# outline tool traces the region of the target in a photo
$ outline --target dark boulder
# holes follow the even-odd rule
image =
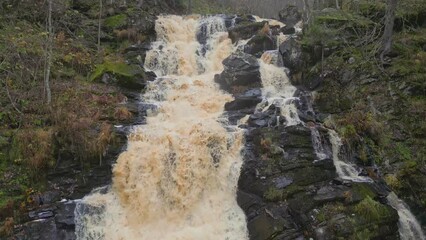
[[[262,101],[261,89],[251,89],[241,94],[236,96],[234,100],[225,104],[225,110],[228,111],[232,111],[251,108],[257,107],[255,106]]]
[[[256,20],[254,16],[252,15],[243,15],[241,16],[235,16],[233,20],[234,24],[236,25],[240,25],[250,23],[256,22]]]
[[[135,64],[137,65],[144,64],[147,50],[150,50],[150,45],[146,43],[141,43],[143,44],[138,44],[132,45],[124,50],[125,59],[126,59],[129,64]]]
[[[290,27],[294,27],[295,24],[302,20],[302,14],[301,14],[296,6],[288,6],[288,7],[284,9],[279,12],[279,19],[288,26]]]
[[[230,90],[231,87],[244,86],[260,85],[261,79],[259,68],[260,68],[259,64],[256,58],[251,55],[244,53],[237,53],[231,55],[223,61],[224,71],[220,74],[215,76],[215,81],[220,84],[221,87],[226,90]]]
[[[244,49],[244,52],[251,54],[259,58],[260,58],[262,54],[266,51],[275,49],[275,44],[273,39],[269,35],[265,34],[259,34],[250,39],[249,41],[246,45]]]
[[[71,230],[58,228],[53,217],[48,219],[38,220],[26,223],[22,227],[21,225],[22,230],[15,235],[13,239],[22,240],[50,240],[55,239],[68,240],[72,240],[77,239],[73,230]]]
[[[283,62],[285,67],[289,68],[291,72],[296,72],[300,70],[303,67],[302,52],[301,46],[299,42],[294,38],[290,38],[279,46],[279,51],[282,57]]]
[[[293,34],[296,32],[295,28],[290,26],[286,26],[288,25],[285,26],[280,29],[280,32],[286,35]]]
[[[241,25],[238,25],[230,29],[229,28],[228,34],[229,32],[229,37],[232,41],[234,43],[238,42],[239,40],[244,39],[242,40],[248,39],[260,32],[263,29],[269,28],[268,24],[265,20],[264,22],[255,22],[245,23]]]

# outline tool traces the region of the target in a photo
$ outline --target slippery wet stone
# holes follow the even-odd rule
[[[227,90],[231,90],[232,87],[245,86],[251,86],[260,85],[260,81],[261,82],[259,69],[260,67],[255,57],[251,55],[244,53],[235,53],[230,56],[223,61],[224,71],[220,74],[215,76],[215,80],[223,89]]]

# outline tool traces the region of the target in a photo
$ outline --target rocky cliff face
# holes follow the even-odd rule
[[[262,55],[269,49],[260,50],[251,56],[243,54],[232,56],[224,61],[225,71],[216,78],[224,89],[234,94],[236,100],[228,104],[227,110],[231,121],[246,116],[247,121],[239,124],[246,129],[246,145],[244,151],[244,163],[239,182],[238,201],[247,217],[250,239],[302,239],[309,238],[320,239],[353,238],[398,239],[398,213],[386,203],[386,197],[389,193],[389,188],[380,180],[368,182],[352,182],[339,178],[334,164],[332,146],[328,129],[322,125],[324,114],[316,110],[312,93],[307,90],[316,88],[319,83],[313,83],[309,86],[303,86],[292,96],[296,98],[297,114],[301,120],[294,125],[282,117],[286,114],[281,106],[275,102],[266,103],[267,109],[259,110],[260,102],[265,99],[264,90],[265,84],[259,76],[259,63],[250,59]],[[299,44],[301,35],[291,34],[286,36],[289,40],[283,42],[273,54],[278,54],[284,64],[290,71],[291,79],[297,79],[297,73],[303,69],[305,64],[302,49]],[[252,24],[238,25],[230,31],[235,35],[235,31],[241,32],[250,31]],[[271,32],[270,38],[275,39],[280,38]],[[374,216],[370,215],[369,211],[381,213]],[[255,36],[258,31],[251,31]]]

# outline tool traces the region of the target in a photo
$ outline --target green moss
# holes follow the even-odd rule
[[[283,191],[274,187],[270,187],[265,193],[264,195],[265,199],[269,200],[270,201],[278,201],[282,200],[283,196]]]
[[[357,137],[357,133],[354,125],[350,124],[347,125],[342,127],[339,130],[340,135],[344,138],[348,140],[351,139],[355,139]]]
[[[119,15],[112,16],[107,18],[104,23],[107,27],[115,29],[116,28],[124,27],[127,23],[127,15],[123,14],[119,14]]]
[[[342,203],[338,202],[334,203],[328,203],[321,207],[318,212],[316,216],[316,218],[319,222],[323,222],[327,221],[331,219],[336,215],[345,212],[346,208]]]
[[[357,215],[363,219],[368,222],[378,221],[385,218],[389,217],[391,214],[388,207],[374,200],[369,196],[367,196],[364,200],[359,203],[354,207],[354,211]]]
[[[397,152],[400,156],[402,160],[406,161],[410,161],[412,160],[412,156],[410,148],[409,148],[402,143],[397,143],[395,147],[397,148],[395,148]]]
[[[265,199],[269,200],[270,201],[281,201],[291,197],[297,193],[298,193],[304,190],[304,187],[299,186],[294,184],[292,184],[283,189],[278,189],[274,187],[270,187],[264,194]]]
[[[357,231],[349,238],[352,240],[369,240],[373,238],[374,234],[373,235],[369,228],[365,229],[363,229],[359,231]]]
[[[372,189],[369,184],[365,183],[355,183],[352,188],[352,195],[357,196],[357,197],[362,199],[367,198],[373,198],[377,195],[376,194]]]
[[[138,66],[134,65],[128,65],[124,63],[120,62],[105,62],[105,63],[97,65],[95,70],[91,75],[89,78],[90,81],[94,81],[99,79],[105,73],[110,73],[116,76],[130,78],[136,76],[136,75],[141,73],[141,69]]]

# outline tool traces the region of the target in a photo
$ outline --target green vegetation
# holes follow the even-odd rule
[[[127,22],[127,15],[125,14],[120,14],[106,18],[104,24],[108,27],[114,29],[120,28],[126,26]]]
[[[346,208],[342,203],[336,202],[338,203],[328,203],[321,207],[318,212],[316,216],[317,221],[321,223],[322,222],[328,221],[331,220],[332,217],[338,214],[343,213],[345,212]]]
[[[33,207],[30,196],[44,191],[47,187],[47,173],[62,163],[65,159],[83,171],[77,173],[76,178],[80,178],[94,167],[103,164],[103,159],[108,150],[118,148],[118,139],[113,130],[113,124],[133,121],[133,113],[123,103],[127,97],[119,93],[118,87],[131,87],[138,90],[144,86],[145,76],[142,68],[136,65],[128,65],[124,59],[124,50],[130,45],[143,42],[154,34],[153,25],[139,26],[132,19],[145,19],[151,23],[155,15],[171,10],[165,5],[158,6],[149,2],[138,8],[136,1],[129,1],[125,7],[121,3],[105,3],[101,17],[100,46],[98,46],[99,1],[65,1],[56,3],[52,13],[54,25],[50,82],[52,93],[52,103],[46,104],[44,80],[48,34],[45,29],[47,12],[47,1],[24,1],[17,6],[13,1],[6,0],[0,7],[0,198],[0,239],[11,232],[14,223],[19,223],[20,214]],[[108,74],[110,78],[109,85],[99,81],[104,74]]]
[[[375,201],[370,197],[369,196],[365,198],[365,199],[355,206],[354,210],[356,214],[362,218],[367,222],[374,222],[379,220],[385,218],[389,217],[389,207],[385,205],[379,203]]]

